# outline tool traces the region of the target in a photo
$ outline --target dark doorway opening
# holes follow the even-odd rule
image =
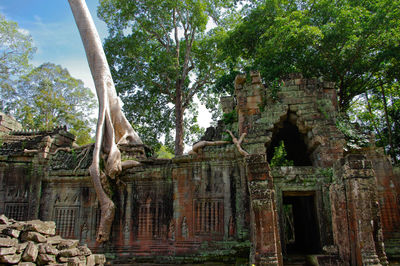
[[[289,254],[315,254],[321,252],[320,236],[318,226],[315,202],[315,192],[284,192],[283,197],[283,208],[282,212],[283,217],[282,244],[284,253]]]
[[[274,156],[276,146],[277,148],[280,144],[282,140],[286,150],[287,156],[286,156],[289,161],[293,161],[293,166],[311,166],[312,163],[307,152],[308,148],[304,141],[304,136],[299,131],[296,125],[287,119],[280,125],[280,127],[276,133],[274,133],[272,140],[267,149],[267,159],[270,164],[271,160]],[[289,114],[288,117],[295,116]]]

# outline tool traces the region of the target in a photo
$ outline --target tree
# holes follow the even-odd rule
[[[148,127],[152,127],[152,134],[145,134],[145,141],[151,135],[154,141],[162,134],[170,135],[175,129],[175,155],[183,154],[184,128],[184,112],[192,107],[193,97],[214,82],[218,65],[214,63],[216,56],[215,42],[211,35],[206,33],[206,26],[210,17],[217,19],[220,15],[222,7],[229,7],[231,1],[215,0],[202,1],[196,0],[165,1],[135,0],[102,0],[98,12],[99,17],[107,23],[109,30],[109,36],[105,42],[105,49],[116,84],[116,88],[125,102],[125,109],[137,126],[139,132],[149,133]],[[191,128],[190,122],[186,127]]]
[[[382,87],[367,91],[363,94],[356,98],[349,111],[350,115],[354,121],[359,122],[363,128],[372,132],[376,135],[376,145],[384,148],[387,153],[391,156],[396,164],[400,158],[400,126],[399,122],[400,116],[400,85],[397,81],[390,84],[381,85]]]
[[[65,125],[70,127],[70,132],[77,136],[77,144],[88,144],[91,140],[90,131],[94,121],[89,117],[95,106],[94,95],[89,88],[85,88],[83,82],[70,76],[69,72],[60,66],[49,63],[45,63],[20,78],[15,86],[14,93],[9,100],[9,110],[11,114],[15,116],[17,120],[21,122],[25,128],[32,129],[48,130],[60,125]]]
[[[107,183],[109,178],[115,180],[121,172],[123,167],[130,167],[139,164],[135,161],[121,161],[121,154],[117,144],[142,144],[142,141],[127,120],[121,109],[121,102],[116,93],[113,81],[103,48],[92,18],[84,0],[68,0],[82,39],[89,65],[95,85],[99,103],[99,113],[98,117],[92,163],[89,170],[100,206],[101,212],[101,217],[96,240],[100,242],[108,241],[115,212],[115,205],[108,194],[106,193],[102,183]],[[100,169],[101,158],[104,158],[104,169]]]
[[[8,112],[8,99],[12,98],[15,89],[14,84],[15,80],[21,75],[29,71],[29,60],[32,56],[35,50],[32,44],[32,38],[21,30],[15,22],[6,20],[4,16],[0,14],[0,87],[1,89],[0,94],[1,98],[0,105],[0,110]]]
[[[342,112],[347,110],[353,98],[368,90],[379,86],[379,80],[375,77],[385,62],[399,59],[400,21],[400,2],[387,0],[367,1],[339,0],[335,1],[325,0],[271,0],[264,1],[255,8],[250,10],[242,22],[229,32],[224,46],[225,52],[233,61],[237,58],[246,60],[247,66],[261,71],[263,77],[267,83],[292,72],[301,72],[307,77],[312,76],[321,77],[327,80],[336,82],[339,99],[339,106]]]

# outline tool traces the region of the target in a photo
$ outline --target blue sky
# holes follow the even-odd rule
[[[36,66],[46,62],[54,63],[68,69],[71,75],[76,78],[83,80],[86,86],[94,89],[93,81],[91,77],[84,50],[72,13],[67,0],[0,0],[0,12],[9,20],[17,22],[20,28],[29,33],[32,37],[37,50],[33,58],[32,63]],[[100,36],[103,40],[107,35],[107,29],[105,23],[99,20],[96,15],[98,0],[87,0],[86,2],[93,17]]]
[[[80,79],[84,82],[85,86],[91,88],[95,93],[94,85],[87,62],[82,42],[67,0],[0,0],[0,13],[4,15],[6,19],[14,21],[18,23],[19,27],[31,35],[37,50],[33,58],[32,63],[36,66],[49,62],[59,65],[67,69],[74,78]],[[97,12],[98,0],[85,0],[91,13],[102,41],[107,35],[107,28],[105,23],[97,18]],[[203,127],[208,127],[211,121],[211,115],[204,106],[200,106],[199,113],[199,124]]]

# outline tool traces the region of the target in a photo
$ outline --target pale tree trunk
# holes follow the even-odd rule
[[[102,45],[93,21],[89,11],[84,0],[68,0],[81,36],[89,65],[95,85],[99,103],[99,112],[96,130],[95,147],[93,153],[93,158],[92,163],[89,169],[93,182],[94,187],[101,207],[101,219],[97,234],[97,241],[100,242],[108,241],[115,212],[115,206],[111,199],[105,192],[100,180],[106,175],[111,178],[115,178],[122,170],[121,161],[121,155],[117,145],[126,143],[141,144],[141,140],[127,120],[121,109],[121,105],[120,100],[116,93],[114,85]],[[105,161],[105,173],[101,172],[99,164],[101,159],[101,154]]]

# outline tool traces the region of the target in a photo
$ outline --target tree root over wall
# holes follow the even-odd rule
[[[84,0],[68,0],[84,45],[89,65],[94,81],[99,102],[99,112],[96,130],[95,144],[92,163],[89,169],[97,196],[100,203],[101,213],[101,217],[96,240],[100,242],[108,241],[115,212],[115,205],[105,191],[102,185],[101,180],[107,177],[114,179],[122,170],[122,168],[136,166],[138,162],[121,163],[121,154],[118,148],[117,144],[142,144],[141,140],[127,120],[121,109],[121,102],[116,93],[114,85],[100,39],[91,16]],[[100,161],[103,157],[104,163],[104,169],[100,169]]]

